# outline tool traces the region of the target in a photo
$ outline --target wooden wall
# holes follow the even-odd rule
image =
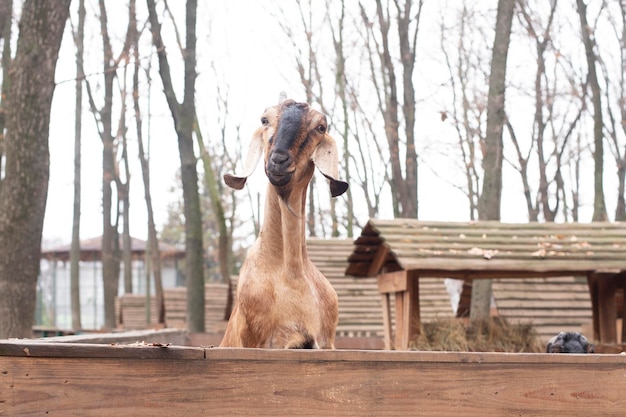
[[[324,351],[194,348],[154,344],[120,345],[95,345],[13,341],[0,341],[0,415],[15,416],[226,416],[403,416],[407,415],[448,416],[538,416],[581,415],[624,416],[626,408],[626,355],[585,355],[371,351]]]

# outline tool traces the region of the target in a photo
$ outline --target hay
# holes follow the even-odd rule
[[[437,320],[433,322],[422,324],[420,335],[410,345],[411,350],[434,351],[497,352],[543,352],[544,348],[531,324],[509,324],[504,318],[494,317],[489,320],[472,323],[462,320]]]

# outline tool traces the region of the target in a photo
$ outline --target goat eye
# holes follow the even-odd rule
[[[269,123],[268,119],[266,117],[262,117],[261,120],[262,125],[267,126]]]
[[[317,131],[323,134],[324,133],[326,132],[326,127],[324,125],[320,125],[317,127]]]

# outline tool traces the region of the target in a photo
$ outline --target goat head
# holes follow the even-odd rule
[[[331,195],[335,197],[345,193],[349,184],[338,179],[338,155],[336,143],[328,133],[328,123],[325,115],[313,109],[307,103],[298,103],[293,100],[286,100],[278,105],[266,109],[261,118],[261,126],[255,131],[249,147],[242,174],[237,176],[229,174],[223,175],[227,185],[235,189],[242,189],[263,154],[265,154],[265,172],[271,184],[278,189],[280,197],[287,198],[295,184],[308,184],[315,165],[330,182]]]

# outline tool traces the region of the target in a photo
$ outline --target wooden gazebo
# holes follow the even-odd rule
[[[394,298],[396,317],[395,345],[396,349],[406,349],[420,328],[419,281],[421,277],[445,277],[469,280],[488,278],[513,278],[575,276],[587,276],[593,313],[594,339],[604,344],[616,344],[616,317],[625,315],[626,309],[622,305],[626,271],[626,224],[601,222],[560,224],[552,223],[537,223],[517,224],[488,221],[459,223],[443,222],[428,222],[411,219],[377,220],[371,218],[355,242],[346,275],[368,277],[377,276],[379,291],[382,295],[386,345],[392,347],[392,333],[390,317],[390,296]],[[622,340],[626,340],[626,327],[622,327]]]

